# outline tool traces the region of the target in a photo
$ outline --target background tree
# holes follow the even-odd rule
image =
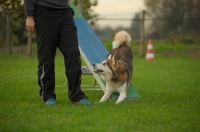
[[[11,10],[23,10],[22,1],[23,0],[1,0],[0,3],[0,11]]]
[[[200,22],[200,1],[198,0],[144,0],[146,6],[148,18],[149,17],[154,19],[150,27],[151,29],[151,35],[158,38],[173,37],[174,39],[175,35],[177,37],[183,36],[187,37],[188,36],[192,36],[191,33],[195,34],[199,36],[200,34],[200,27],[198,26]]]
[[[23,9],[22,1],[20,0],[1,0],[0,3],[0,26],[0,43],[1,45],[7,43],[5,42],[6,34],[6,28],[7,24],[10,24],[10,32],[9,30],[11,37],[11,43],[15,45],[25,44],[26,42],[26,34],[24,34],[24,29],[25,17]],[[10,23],[7,23],[6,18],[7,17],[9,17]]]
[[[98,1],[96,0],[71,0],[76,6],[79,10],[83,16],[89,23],[90,25],[94,25],[97,20],[98,20],[99,16],[99,14],[95,13],[93,9],[92,8],[98,5]]]
[[[131,29],[132,37],[137,40],[141,39],[140,38],[140,33],[141,27],[140,29],[141,24],[141,20],[140,22],[141,16],[141,12],[137,12],[139,13],[136,13],[133,19],[132,18]]]

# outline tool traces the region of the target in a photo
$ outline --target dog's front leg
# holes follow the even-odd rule
[[[105,102],[110,96],[112,92],[110,91],[106,91],[104,95],[101,99],[100,102]]]
[[[120,91],[120,94],[116,102],[115,103],[117,104],[124,100],[126,96],[126,91],[122,91],[121,93]]]

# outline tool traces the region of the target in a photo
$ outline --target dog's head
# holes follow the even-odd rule
[[[111,69],[109,67],[107,61],[109,60],[106,60],[102,61],[102,63],[93,64],[95,74],[96,73],[98,73],[102,75],[111,75],[112,73]]]
[[[120,60],[116,60],[114,55],[113,57],[104,61],[101,62],[103,63],[97,64],[93,64],[94,70],[95,70],[94,72],[104,76],[110,78],[114,81],[123,81],[127,79],[127,67],[126,63]]]

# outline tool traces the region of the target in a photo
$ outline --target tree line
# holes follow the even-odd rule
[[[200,34],[200,1],[198,0],[144,0],[145,8],[145,37],[146,39],[150,38],[157,39],[167,39],[173,42],[173,43],[180,42],[190,44],[194,43],[199,42]],[[140,11],[133,15],[133,18],[127,19],[124,20],[125,21],[131,21],[131,25],[129,28],[125,29],[130,32],[132,37],[136,40],[140,40],[141,36],[141,20],[142,12]],[[102,38],[107,36],[111,37],[117,29],[112,29],[108,26],[102,29],[98,29],[98,25],[95,30],[97,31],[98,35],[102,37]],[[123,19],[119,17],[119,18],[112,19],[114,18],[105,18],[106,22],[107,21],[109,20],[114,22],[117,21],[122,21],[122,23],[123,23]],[[122,26],[117,28],[118,29],[124,29],[122,24]]]
[[[200,32],[200,25],[199,27],[200,19],[200,0],[144,0],[145,8],[145,38],[163,39],[167,38],[174,42],[186,40],[187,43],[192,43],[196,40],[199,40]],[[20,45],[27,44],[27,32],[25,29],[25,17],[23,4],[21,0],[1,0],[0,3],[0,45],[1,45],[6,43],[6,27],[7,23],[6,18],[9,12],[10,22],[10,31],[12,43],[14,45]],[[108,26],[102,29],[99,29],[97,24],[96,26],[96,21],[102,19],[98,13],[94,12],[93,7],[98,6],[98,0],[70,0],[75,4],[82,14],[83,16],[93,28],[96,34],[101,38],[112,38],[115,32],[119,30],[127,30],[131,35],[134,39],[139,40],[141,37],[141,12],[135,13],[131,19],[130,17],[131,25],[129,28],[124,28],[123,25],[114,29],[113,29]],[[113,22],[118,20],[112,20]]]

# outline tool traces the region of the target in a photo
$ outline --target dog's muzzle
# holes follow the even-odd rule
[[[94,72],[96,73],[103,72],[103,70],[97,69],[96,68],[96,64],[93,64]]]

